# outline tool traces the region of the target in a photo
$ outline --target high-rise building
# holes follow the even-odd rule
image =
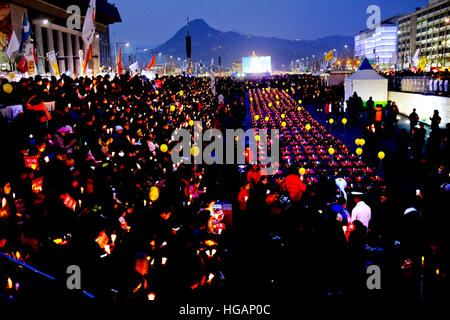
[[[47,53],[51,51],[55,52],[60,73],[68,71],[78,75],[82,74],[79,51],[83,49],[83,55],[87,54],[87,47],[82,38],[82,29],[85,16],[90,0],[8,0],[0,3],[0,59],[2,63],[9,62],[5,52],[1,52],[6,50],[13,30],[19,41],[21,41],[22,27],[22,20],[25,13],[32,31],[31,40],[36,50],[37,64],[37,72],[41,74],[52,74],[52,69],[46,57]],[[118,22],[122,22],[117,8],[106,0],[96,0],[95,35],[92,45],[92,60],[88,63],[88,67],[93,73],[97,73],[101,67],[115,64],[111,59],[109,25]],[[81,14],[80,24],[74,26],[73,22],[77,22],[76,9]],[[70,21],[70,17],[76,18]]]
[[[398,64],[403,68],[413,67],[412,58],[419,49],[419,57],[426,57],[427,62],[427,66],[440,67],[448,66],[450,63],[450,47],[447,42],[450,31],[449,18],[450,0],[430,0],[428,6],[421,8],[417,8],[415,12],[403,16],[399,19],[398,42]]]
[[[397,24],[399,16],[395,16],[381,22],[380,25],[373,29],[369,29],[362,31],[357,35],[355,37],[355,57],[358,57],[362,62],[365,57],[374,65],[378,65],[379,69],[387,68],[394,62],[393,57],[395,57],[397,53],[397,33],[398,29]]]

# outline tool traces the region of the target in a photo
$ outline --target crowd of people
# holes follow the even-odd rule
[[[57,277],[65,287],[67,265],[78,265],[84,270],[83,289],[100,298],[108,300],[168,300],[184,297],[211,298],[211,294],[259,292],[303,286],[309,292],[332,295],[367,293],[365,269],[369,262],[378,264],[393,274],[392,281],[402,282],[411,270],[420,270],[421,257],[425,256],[426,271],[439,265],[442,275],[449,269],[441,259],[448,250],[443,241],[443,228],[435,223],[447,220],[442,211],[447,190],[448,168],[440,150],[434,161],[415,161],[387,153],[379,175],[370,167],[373,155],[366,151],[361,159],[331,135],[303,109],[312,104],[316,110],[330,113],[330,119],[348,118],[354,127],[359,124],[362,104],[356,95],[345,111],[342,87],[325,88],[317,77],[306,75],[276,76],[250,80],[221,77],[216,79],[217,98],[212,95],[209,77],[163,76],[151,81],[138,75],[123,74],[119,77],[99,76],[92,78],[27,78],[12,84],[12,93],[0,93],[3,106],[23,104],[23,112],[11,121],[1,117],[0,136],[4,158],[0,179],[2,205],[0,217],[0,251]],[[178,128],[193,129],[194,121],[202,121],[203,129],[278,128],[282,131],[280,169],[275,175],[265,175],[261,165],[198,165],[172,162],[170,153],[174,146],[173,131]],[[21,282],[12,272],[1,272],[0,277],[7,283]],[[11,296],[18,288],[12,284],[1,290],[2,297]],[[55,111],[48,112],[46,101],[55,101]],[[239,141],[224,141],[237,147]],[[369,146],[370,137],[361,131]],[[312,126],[311,132],[305,127],[306,121]],[[403,151],[399,135],[399,154]],[[418,291],[404,290],[413,296]],[[302,147],[301,152],[293,147],[297,144]],[[372,117],[377,121],[376,106]],[[339,270],[338,275],[328,270]]]

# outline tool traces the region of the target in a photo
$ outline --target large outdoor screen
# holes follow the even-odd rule
[[[245,73],[266,73],[271,72],[271,57],[269,56],[262,56],[260,57],[243,57],[242,60],[242,72]]]

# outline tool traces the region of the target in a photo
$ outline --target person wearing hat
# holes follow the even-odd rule
[[[363,193],[361,192],[355,191],[351,193],[353,195],[354,201],[356,204],[352,211],[351,216],[352,221],[360,221],[368,230],[370,219],[371,221],[371,209],[363,200]]]

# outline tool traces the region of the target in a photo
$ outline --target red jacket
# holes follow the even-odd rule
[[[292,174],[287,176],[285,183],[286,189],[289,195],[289,198],[294,201],[298,201],[301,199],[302,195],[306,190],[306,186],[297,174]]]

